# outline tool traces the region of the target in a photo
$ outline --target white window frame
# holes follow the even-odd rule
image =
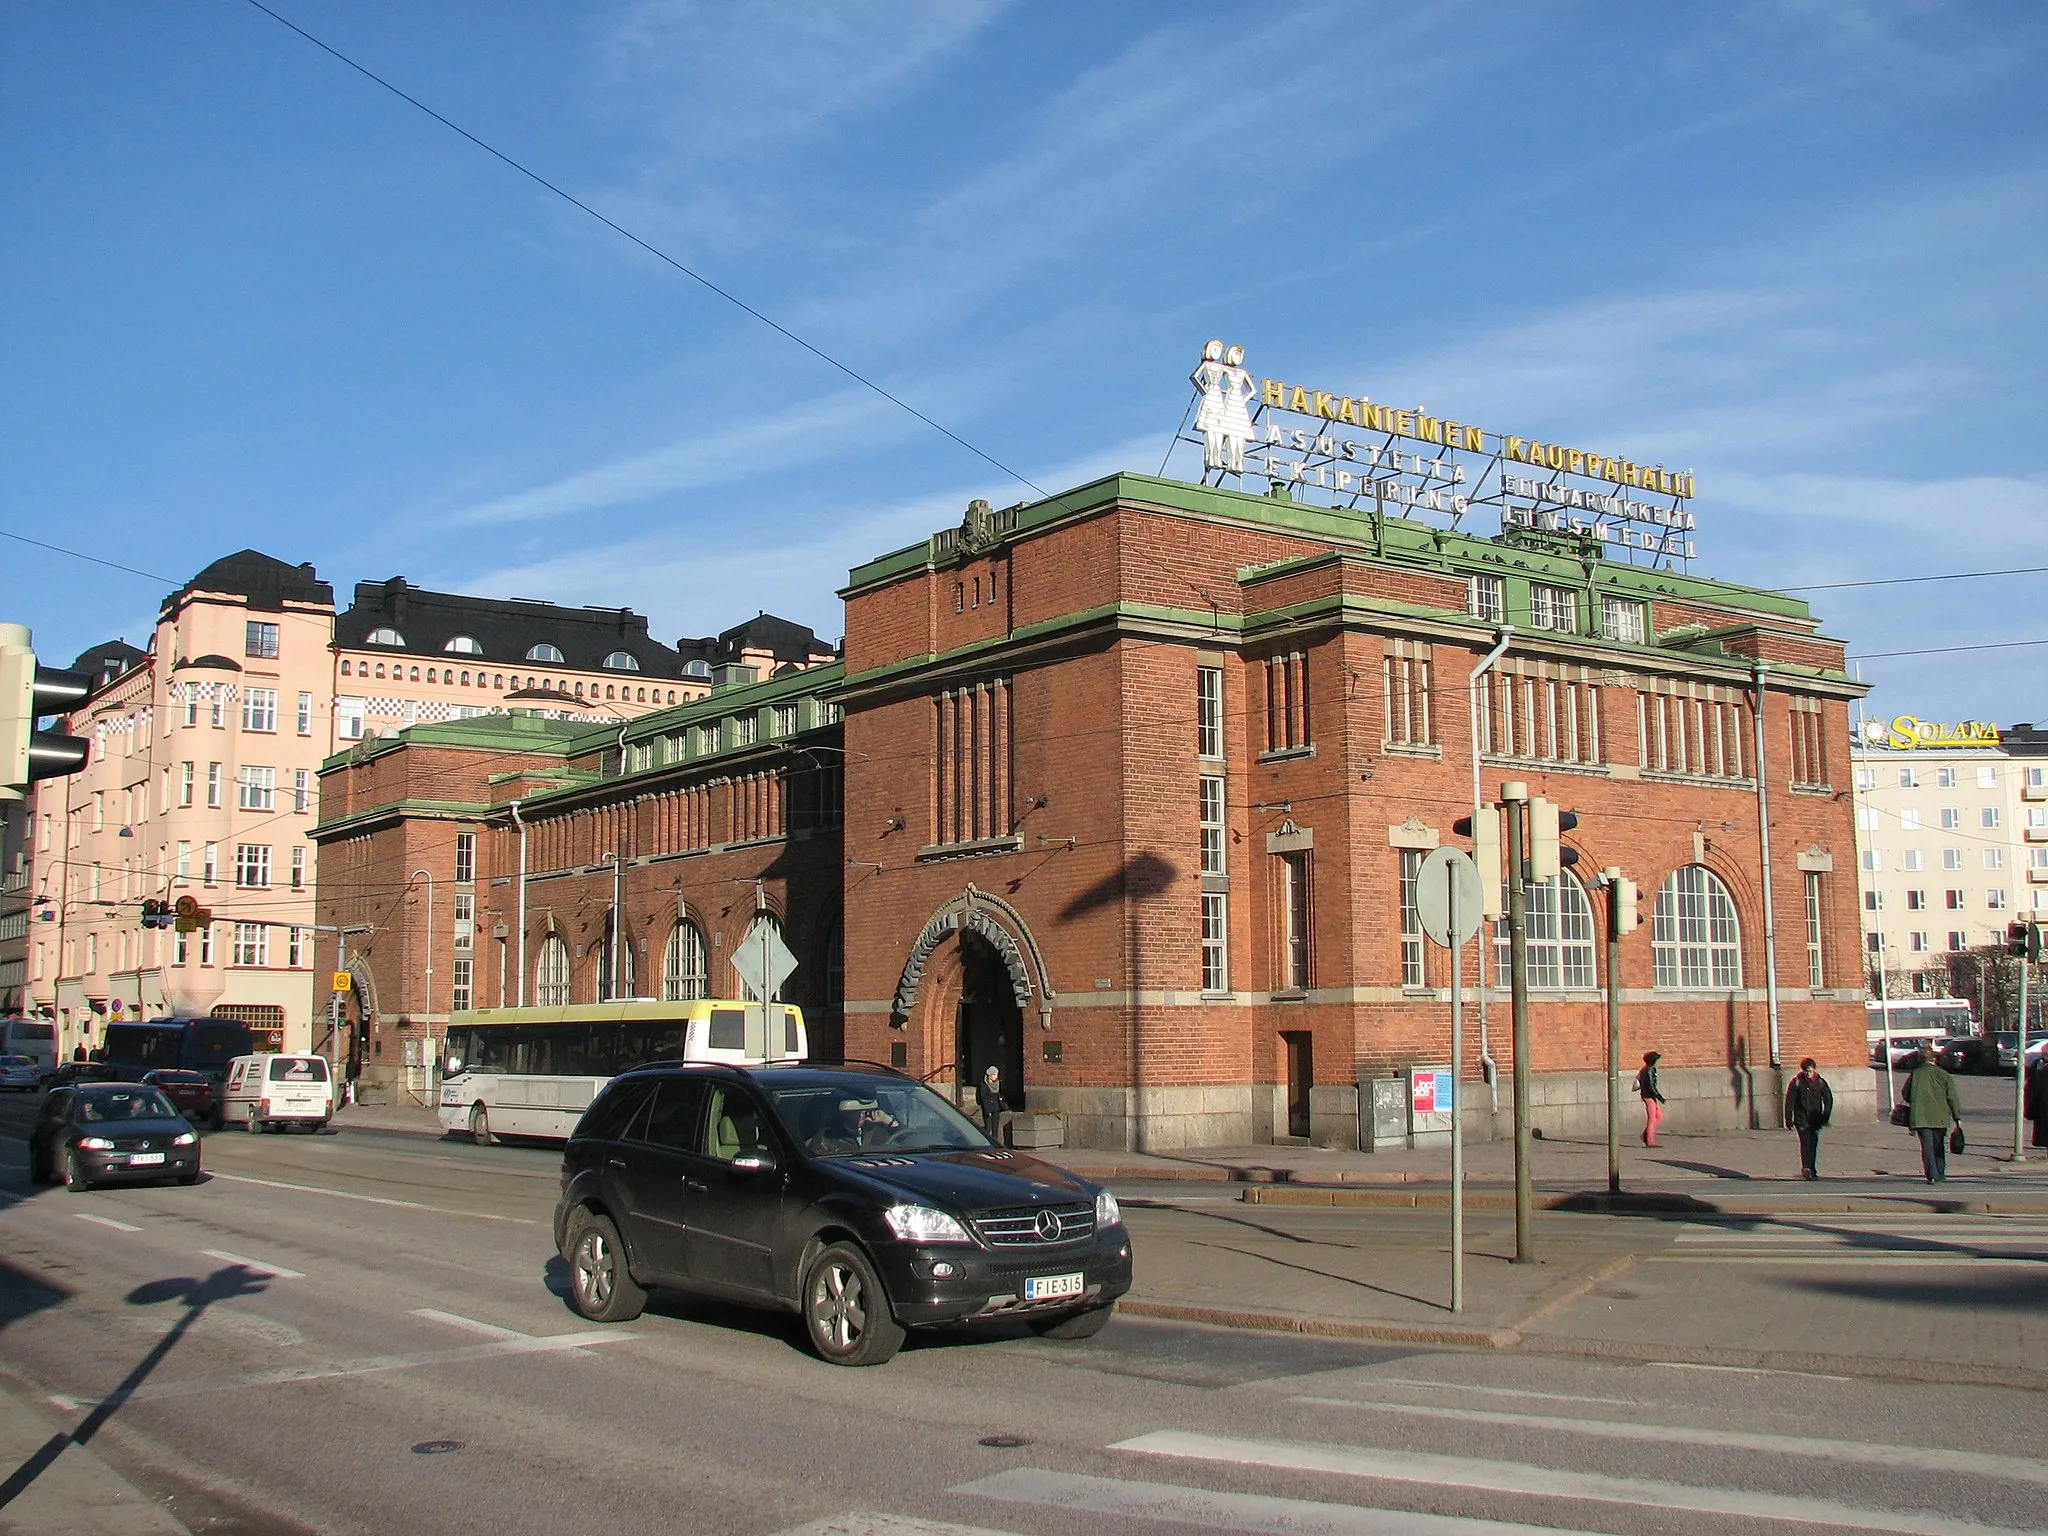
[[[690,918],[681,918],[672,928],[664,949],[663,994],[664,1001],[691,1001],[707,996],[708,984],[708,959],[702,930]]]
[[[253,843],[238,843],[236,847],[234,884],[236,889],[264,890],[270,888],[271,859],[272,845]]]
[[[1617,642],[1640,644],[1645,643],[1647,629],[1644,604],[1638,600],[1603,594],[1601,598],[1601,625],[1603,637]]]
[[[1229,992],[1228,951],[1228,898],[1224,892],[1202,892],[1201,897],[1201,988],[1204,993],[1220,994]]]
[[[268,966],[268,925],[260,922],[238,922],[233,925],[232,965],[239,967],[263,968]]]
[[[264,765],[244,764],[238,770],[238,809],[267,812],[275,809],[276,768]]]
[[[246,687],[242,691],[243,708],[242,715],[242,726],[245,731],[274,734],[277,728],[278,689]]]
[[[1223,705],[1223,674],[1221,668],[1202,666],[1196,668],[1197,736],[1197,756],[1209,760],[1221,760],[1224,756]]]
[[[1740,925],[1734,903],[1724,884],[1706,867],[1692,863],[1671,872],[1659,888],[1652,919],[1653,986],[1659,990],[1732,991],[1742,987]]]
[[[1227,847],[1227,805],[1225,776],[1204,774],[1198,777],[1198,816],[1200,839],[1199,873],[1206,876],[1226,876],[1228,872]]]
[[[1530,620],[1532,628],[1571,634],[1578,633],[1577,590],[1533,581],[1530,585]]]
[[[1474,574],[1469,580],[1468,593],[1468,612],[1473,616],[1487,622],[1500,623],[1505,621],[1505,596],[1503,578],[1496,576]]]

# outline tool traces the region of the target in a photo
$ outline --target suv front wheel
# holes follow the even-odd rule
[[[607,1216],[584,1213],[573,1228],[566,1256],[569,1265],[572,1304],[578,1313],[589,1320],[608,1323],[628,1321],[642,1314],[647,1300],[645,1291],[632,1279],[615,1225]]]
[[[803,1318],[813,1346],[825,1361],[850,1367],[885,1363],[898,1351],[907,1335],[892,1315],[889,1301],[869,1259],[857,1246],[839,1242],[821,1251],[810,1265],[803,1286]]]

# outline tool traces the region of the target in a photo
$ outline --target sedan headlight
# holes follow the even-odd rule
[[[1098,1192],[1095,1202],[1095,1219],[1098,1230],[1120,1225],[1122,1220],[1119,1204],[1113,1194],[1106,1190]]]
[[[971,1239],[958,1220],[945,1212],[918,1205],[900,1204],[888,1208],[883,1215],[893,1233],[899,1240],[921,1244],[944,1243],[971,1243]]]
[[[187,1146],[195,1144],[197,1137],[192,1131],[180,1134],[173,1138],[172,1146]]]
[[[98,1151],[109,1151],[114,1149],[115,1143],[107,1138],[94,1136],[80,1138],[78,1145],[82,1149]]]

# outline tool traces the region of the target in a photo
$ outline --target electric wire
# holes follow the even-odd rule
[[[1042,498],[1049,494],[1028,478],[875,382],[676,258],[410,94],[258,0],[247,0],[248,4],[382,88],[693,281],[1023,485]]]

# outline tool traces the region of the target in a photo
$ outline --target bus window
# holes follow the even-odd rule
[[[715,1009],[711,1011],[708,1048],[712,1050],[745,1051],[745,1017],[743,1009]]]
[[[799,1051],[799,1025],[795,1010],[785,1009],[783,1015],[784,1024],[783,1037],[783,1054],[794,1057]]]

